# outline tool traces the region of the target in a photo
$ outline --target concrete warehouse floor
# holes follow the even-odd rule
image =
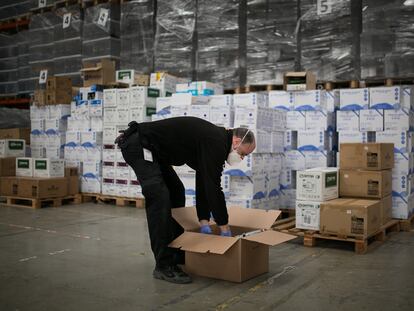
[[[92,204],[35,210],[22,208],[0,207],[0,310],[199,310],[310,310],[414,310],[414,232],[394,234],[387,242],[365,255],[355,255],[351,245],[337,244],[333,242],[322,243],[323,247],[305,248],[298,239],[271,249],[269,273],[241,284],[196,277],[191,285],[176,285],[152,279],[153,259],[150,249],[144,210]]]

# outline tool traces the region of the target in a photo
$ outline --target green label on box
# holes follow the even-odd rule
[[[131,75],[133,73],[130,71],[119,71],[118,74],[118,80],[123,80],[126,79],[124,78],[131,79]]]
[[[146,110],[146,116],[151,116],[155,114],[156,112],[156,108],[151,107],[147,107]]]
[[[12,141],[8,141],[8,146],[10,150],[23,150],[24,146],[24,143],[22,141],[18,141],[10,140]]]
[[[30,163],[29,163],[30,161],[26,159],[18,159],[17,162],[17,167],[22,169],[26,169],[30,168]]]
[[[158,89],[150,88],[148,88],[147,93],[148,97],[152,97],[155,98],[160,96],[160,93]]]
[[[325,178],[325,186],[326,188],[331,187],[335,187],[337,184],[337,173],[335,172],[331,172],[333,173],[326,173]]]
[[[36,160],[35,163],[35,169],[40,170],[46,170],[47,168],[47,161],[43,160]]]

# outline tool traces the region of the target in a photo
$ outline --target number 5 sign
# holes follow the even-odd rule
[[[317,3],[317,14],[320,15],[328,14],[332,12],[332,5],[331,0],[318,0]]]

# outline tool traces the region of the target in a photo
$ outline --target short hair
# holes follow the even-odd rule
[[[250,144],[254,142],[255,142],[255,138],[254,133],[250,130],[246,128],[236,128],[234,129],[233,130],[233,136],[234,136],[241,139],[244,137],[243,144],[247,143]],[[247,136],[246,134],[247,132]]]

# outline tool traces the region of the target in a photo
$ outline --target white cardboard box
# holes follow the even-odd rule
[[[269,111],[264,108],[256,106],[236,106],[235,111],[234,123],[234,127],[243,127],[251,129],[271,130],[273,128],[272,123],[271,114],[270,116]]]
[[[26,147],[25,140],[21,139],[3,139],[1,140],[0,141],[0,158],[9,157],[25,157],[26,149]]]
[[[102,160],[108,162],[115,162],[116,160],[116,146],[112,144],[105,144],[107,145],[103,145],[102,154]]]
[[[112,178],[108,178],[104,177],[102,179],[102,194],[107,195],[115,196],[116,194],[115,180],[112,176]]]
[[[189,115],[195,117],[208,121],[210,121],[210,106],[208,105],[191,105],[190,108]]]
[[[103,161],[102,166],[102,177],[105,178],[113,178],[113,180],[116,176],[116,169],[115,162],[105,161]]]
[[[99,99],[93,99],[95,100],[90,100],[88,105],[89,107],[89,116],[92,117],[102,117],[104,108],[103,107],[103,100]]]
[[[106,144],[114,144],[115,139],[116,139],[118,134],[117,131],[117,125],[105,124],[103,130],[103,143]]]
[[[54,134],[68,130],[67,129],[67,119],[47,119],[45,120],[44,121],[44,130],[46,133],[47,134]]]
[[[136,86],[130,88],[130,106],[131,108],[135,107],[146,106],[155,108],[156,106],[156,100],[160,95],[160,91],[157,89],[149,87],[143,86]]]
[[[384,132],[380,132],[376,133],[376,142],[379,143],[393,143],[394,145],[394,152],[404,153],[408,153],[413,151],[413,139],[414,137],[412,132],[402,131],[382,131]]]
[[[186,105],[184,106],[191,105],[204,105],[208,104],[208,96],[195,96],[189,93],[176,93],[171,95],[171,105]]]
[[[81,192],[86,193],[101,193],[101,182],[100,178],[94,178],[82,177],[81,180]]]
[[[407,197],[395,196],[392,197],[392,218],[401,219],[407,219],[411,216],[413,211],[414,197],[413,195],[411,195]]]
[[[231,196],[234,196],[242,198],[251,199],[262,199],[267,197],[267,191],[268,193],[267,185],[267,181],[265,176],[260,174],[261,175],[253,175],[249,177],[245,176],[233,176],[230,178],[230,182]]]
[[[195,195],[196,193],[196,183],[195,174],[182,174],[178,176],[183,184],[185,191],[185,195]]]
[[[305,113],[306,119],[305,123],[306,127],[306,130],[321,130],[323,131],[328,130],[333,131],[335,128],[335,114],[331,112],[323,111],[306,111]]]
[[[393,172],[392,177],[392,192],[396,195],[407,196],[411,194],[413,189],[413,175],[404,175]]]
[[[103,141],[103,132],[98,132],[90,131],[88,132],[81,132],[81,145],[85,147],[94,147],[102,145]]]
[[[129,179],[115,179],[115,188],[116,196],[123,197],[128,197],[129,195]]]
[[[414,120],[413,117],[413,112],[405,109],[401,109],[397,110],[385,110],[384,113],[384,130],[401,131],[409,131],[413,129]]]
[[[338,186],[339,182],[338,173],[338,169],[336,168],[319,167],[297,172],[296,184],[297,196],[297,200],[305,200],[312,201],[321,202],[333,199],[338,198]]]
[[[46,151],[45,147],[36,147],[32,145],[31,147],[30,145],[31,151],[31,157],[36,158],[45,158],[46,156]]]
[[[306,119],[305,112],[299,111],[288,111],[286,114],[286,128],[290,130],[299,131],[303,130],[304,132],[306,129]]]
[[[130,91],[129,88],[126,88],[122,89],[118,89],[117,92],[117,108],[129,108],[130,95]]]
[[[227,95],[215,95],[209,96],[209,105],[213,106],[217,105],[222,106],[233,106],[233,95],[229,94],[225,94]]]
[[[115,178],[118,179],[124,179],[129,180],[130,178],[130,169],[127,163],[123,162],[116,162]]]
[[[411,153],[394,153],[394,164],[393,173],[403,175],[408,175],[412,173],[413,169],[413,154]]]
[[[361,110],[360,113],[360,125],[359,127],[361,132],[374,131],[379,132],[384,130],[384,110],[370,109],[368,110]]]
[[[234,108],[230,105],[225,105],[227,104],[221,105],[223,104],[216,104],[210,105],[210,122],[216,125],[228,128],[233,128],[234,124]],[[218,95],[221,96],[227,96],[225,95]]]
[[[269,94],[269,108],[273,109],[277,109],[281,110],[288,111],[294,110],[294,92],[280,91],[270,91]]]
[[[250,176],[264,172],[264,165],[263,154],[257,153],[252,153],[245,157],[239,164],[232,166],[226,163],[222,174],[227,174],[233,176]]]
[[[272,143],[271,152],[274,153],[280,153],[284,152],[285,139],[284,132],[278,131],[276,132],[272,132],[271,135]]]
[[[119,89],[104,89],[103,94],[104,92],[104,107],[107,108],[111,107],[112,108],[116,108],[117,106],[117,90]]]
[[[294,92],[294,109],[297,111],[310,111],[321,110],[326,109],[326,98],[324,94],[324,91],[320,90],[309,90],[303,91]]]
[[[401,108],[409,110],[413,110],[414,108],[414,85],[405,85],[407,86],[402,86],[401,95]]]
[[[42,132],[45,131],[45,119],[31,119],[31,131],[38,131]]]
[[[305,168],[308,169],[318,167],[327,167],[331,166],[335,163],[334,160],[334,152],[330,151],[305,151],[303,152],[305,159]]]
[[[142,188],[138,181],[136,180],[130,180],[129,183],[128,196],[134,198],[143,198],[142,192]],[[194,203],[193,207],[195,205]]]
[[[83,161],[83,177],[90,177],[88,178],[101,177],[102,175],[102,162],[100,161],[95,161]]]
[[[398,86],[392,86],[390,87],[378,87],[370,88],[370,109],[399,109],[401,106],[401,88]]]
[[[340,101],[339,99],[340,93],[339,89],[335,89],[333,90],[325,90],[324,94],[326,103],[326,110],[329,112],[334,112],[338,109],[340,105]]]
[[[329,137],[329,132],[325,131],[310,130],[308,131],[298,131],[298,138],[297,140],[298,146],[297,146],[299,151],[311,151],[326,150],[330,150]]]
[[[369,89],[367,88],[358,88],[356,89],[341,89],[340,92],[340,110],[355,110],[368,109],[369,107]]]
[[[290,150],[292,151],[287,151],[285,154],[286,158],[285,159],[285,167],[294,170],[301,170],[305,169],[306,166],[305,155],[304,153],[297,150]]]
[[[48,117],[51,119],[60,119],[68,117],[71,113],[71,109],[69,105],[50,105],[49,107],[48,105],[49,115]]]
[[[345,143],[360,143],[375,142],[375,133],[369,132],[358,132],[360,131],[354,132],[342,131],[338,133],[338,150],[340,150],[340,144]]]
[[[233,102],[235,106],[251,106],[268,107],[268,95],[264,93],[247,93],[245,94],[234,94],[233,97]]]
[[[286,169],[282,169],[280,173],[280,180],[279,178],[280,184],[280,190],[292,189],[296,189],[296,175],[297,171],[296,170]]]
[[[180,117],[189,116],[190,112],[190,109],[191,105],[175,105],[175,104],[170,107],[170,116],[173,117]]]
[[[351,111],[337,111],[337,119],[336,117],[337,125],[337,131],[339,132],[344,131],[351,132],[355,131],[355,132],[360,130],[360,112],[358,111],[353,110]]]
[[[33,177],[33,159],[31,158],[23,157],[19,157],[17,158],[16,159],[16,176],[22,176],[29,177]]]
[[[33,161],[34,172],[33,175],[35,177],[44,177],[48,178],[53,177],[64,177],[65,162],[64,160],[56,159],[38,159],[34,158]]]
[[[297,200],[296,203],[296,228],[300,229],[311,230],[320,230],[320,202],[307,201],[303,201]]]
[[[65,146],[71,147],[80,146],[81,142],[81,132],[79,131],[67,131],[66,133]]]
[[[51,146],[49,146],[45,148],[46,158],[53,159],[63,159],[64,157],[64,148],[59,146],[54,146],[56,147]]]
[[[103,130],[103,118],[101,117],[91,117],[90,119],[90,123],[91,131],[102,132]]]

